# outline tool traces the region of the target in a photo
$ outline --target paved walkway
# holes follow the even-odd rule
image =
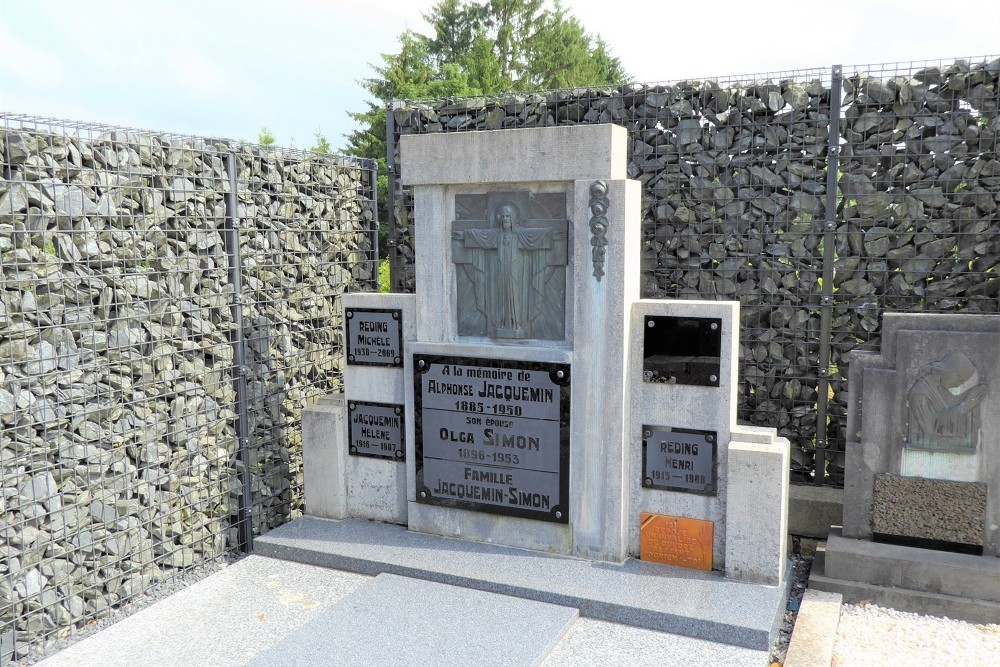
[[[154,666],[321,665],[451,665],[640,666],[703,665],[742,667],[767,664],[767,652],[581,617],[575,608],[391,574],[372,576],[252,555],[37,664],[76,667]]]

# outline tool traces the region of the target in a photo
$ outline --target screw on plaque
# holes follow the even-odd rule
[[[705,437],[706,442],[710,443],[714,443],[715,441],[715,436],[712,434],[706,434]]]
[[[355,356],[353,355],[348,355],[348,359],[349,361],[353,361],[355,360]]]
[[[713,322],[710,324],[710,328],[713,332],[714,331],[718,330],[719,326],[718,323]]]
[[[395,457],[398,459],[402,459],[405,453],[401,450],[397,450],[395,453]]]
[[[718,381],[718,377],[716,375],[712,374],[709,378],[711,382],[716,382]]]
[[[655,321],[651,319],[647,321],[647,326],[650,328],[654,328],[655,326]]]
[[[555,513],[555,516],[557,519],[562,517],[562,512],[557,510]]]
[[[354,313],[353,310],[347,310],[346,315],[346,316],[348,319],[352,318]]]
[[[392,315],[393,319],[399,320],[399,313],[397,312],[393,312]]]
[[[556,373],[556,377],[560,379],[564,378],[565,374],[564,371],[560,370],[559,369]]]
[[[645,479],[644,477],[642,484],[647,487],[652,485],[652,479],[647,477]]]
[[[350,446],[349,449],[350,454],[357,454],[357,447],[355,446]]]
[[[651,436],[651,430],[647,429],[648,430],[644,430],[643,433],[644,438],[650,438]]]
[[[349,407],[351,410],[355,410],[356,408],[356,404],[350,402]]]
[[[420,493],[420,497],[425,498],[427,497],[427,495],[426,491],[421,491]]]
[[[426,364],[424,360],[422,359],[418,361],[418,367],[420,368],[424,368]]]
[[[399,364],[400,362],[400,361],[399,357],[394,357],[393,359],[393,363],[395,364]]]
[[[401,413],[401,408],[397,407],[395,409],[394,407],[394,412],[397,416],[398,415]]]
[[[645,371],[644,372],[644,378],[647,380],[653,379],[652,378],[654,374],[653,371],[647,370]]]

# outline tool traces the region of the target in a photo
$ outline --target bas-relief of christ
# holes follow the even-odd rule
[[[550,220],[527,225],[515,201],[505,201],[486,213],[486,220],[479,226],[466,224],[464,229],[453,229],[452,240],[457,276],[458,335],[479,335],[502,339],[563,339],[565,330],[565,269],[567,261],[566,221]]]

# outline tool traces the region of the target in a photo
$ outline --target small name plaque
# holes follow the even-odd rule
[[[569,365],[471,358],[414,355],[416,486],[417,502],[561,523],[568,523],[569,439]]]
[[[403,437],[404,429],[404,409],[403,405],[355,401],[348,401],[349,454],[352,455],[405,461],[405,450]]]
[[[398,309],[371,309],[349,308],[345,310],[347,337],[346,353],[348,365],[386,366],[401,367],[403,347],[402,340],[402,311]]]
[[[713,566],[713,548],[714,524],[710,521],[647,513],[642,513],[640,517],[640,559],[642,560],[703,570],[711,570]]]
[[[674,428],[663,426],[643,426],[643,470],[642,487],[709,495],[716,495],[717,488],[716,467],[717,457],[716,432]]]

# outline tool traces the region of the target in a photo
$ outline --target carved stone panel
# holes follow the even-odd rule
[[[956,352],[921,367],[917,378],[908,391],[906,443],[907,447],[933,450],[972,451],[977,448],[981,422],[980,412],[981,404],[987,393],[987,386],[980,381],[979,373],[972,361],[964,354]]]
[[[565,193],[536,194],[525,191],[496,191],[483,194],[455,195],[456,218],[452,227],[452,256],[456,273],[456,292],[459,335],[507,339],[562,340],[565,336],[566,271],[568,260],[568,228]]]

